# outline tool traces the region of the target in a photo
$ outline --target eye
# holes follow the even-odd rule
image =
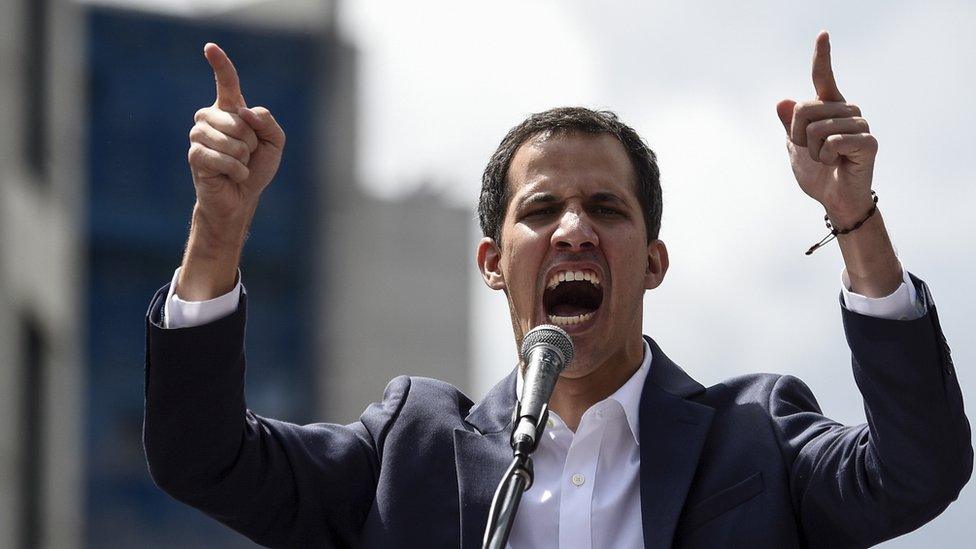
[[[603,216],[619,216],[623,213],[614,208],[606,206],[598,206],[593,209],[593,213]]]
[[[542,217],[556,214],[556,208],[552,207],[547,207],[545,208],[541,208],[527,212],[524,216],[525,218]]]

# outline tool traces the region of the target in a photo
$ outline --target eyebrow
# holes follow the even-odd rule
[[[550,193],[535,193],[523,197],[519,200],[515,208],[519,210],[534,204],[547,203],[554,203],[559,201],[556,196]]]
[[[516,209],[521,209],[536,204],[549,204],[558,202],[559,200],[556,196],[550,193],[533,193],[522,198],[517,202]],[[593,194],[589,199],[590,202],[619,204],[621,206],[627,206],[626,201],[614,193],[606,191],[602,191]]]
[[[593,194],[590,198],[591,202],[606,203],[611,203],[618,204],[622,206],[626,206],[626,202],[622,198],[615,194],[611,192],[599,192]]]

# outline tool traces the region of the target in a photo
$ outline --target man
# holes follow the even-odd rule
[[[927,286],[901,269],[871,195],[871,181],[877,145],[857,107],[844,102],[832,76],[826,32],[818,36],[812,68],[817,100],[776,106],[787,133],[790,160],[801,189],[824,206],[846,261],[841,311],[869,424],[847,427],[823,417],[810,390],[795,377],[770,374],[744,375],[706,389],[681,370],[642,332],[642,294],[662,283],[670,260],[659,238],[661,196],[656,159],[637,134],[611,114],[576,108],[555,109],[529,117],[506,136],[486,169],[479,211],[484,234],[476,258],[487,286],[506,292],[517,342],[533,326],[554,322],[572,335],[576,357],[558,381],[550,404],[551,421],[535,455],[535,485],[524,495],[509,542],[514,547],[865,547],[917,528],[943,511],[972,474],[970,432],[949,352]],[[246,107],[232,63],[218,47],[209,43],[204,50],[217,79],[217,101],[197,113],[189,155],[197,196],[187,251],[172,283],[154,296],[148,316],[145,446],[153,477],[164,490],[263,544],[276,546],[479,547],[492,493],[511,456],[509,440],[520,378],[517,368],[476,405],[455,388],[431,379],[400,377],[391,381],[381,402],[370,406],[356,424],[298,426],[260,417],[246,410],[243,386],[245,293],[236,278],[239,254],[259,196],[276,172],[285,136],[267,109]]]

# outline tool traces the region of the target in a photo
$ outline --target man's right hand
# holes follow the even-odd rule
[[[195,301],[212,299],[233,289],[241,250],[262,191],[270,183],[278,168],[285,141],[284,133],[267,108],[260,107],[248,108],[243,97],[237,72],[229,58],[216,44],[208,43],[204,49],[204,55],[214,71],[216,83],[216,102],[211,106],[197,111],[194,125],[190,132],[190,146],[188,156],[197,199],[194,209],[190,235],[178,283],[178,294],[181,299]]]
[[[196,123],[190,131],[190,146],[188,155],[199,207],[208,215],[217,220],[237,219],[254,207],[262,190],[269,184],[278,168],[285,140],[284,133],[267,109],[262,107],[248,108],[241,91],[238,74],[230,59],[216,44],[208,43],[203,52],[213,70],[216,82],[216,100],[213,105],[199,110],[194,117]]]

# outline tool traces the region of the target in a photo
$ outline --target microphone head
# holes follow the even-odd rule
[[[534,328],[527,333],[523,339],[521,347],[521,354],[523,361],[529,362],[529,353],[531,349],[539,345],[546,345],[555,349],[558,353],[562,355],[564,368],[570,364],[573,358],[574,352],[573,344],[569,335],[562,329],[553,325],[541,325]]]

